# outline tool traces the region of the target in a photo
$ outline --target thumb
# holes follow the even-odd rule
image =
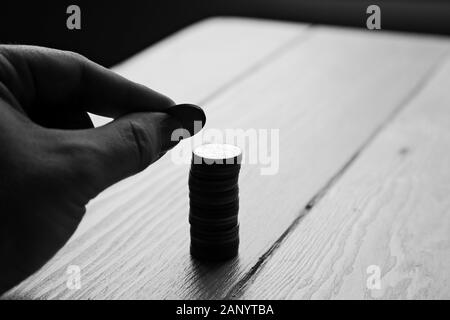
[[[166,152],[175,146],[178,142],[171,139],[173,132],[178,129],[182,129],[181,123],[176,118],[165,113],[153,112],[149,113],[132,113],[119,118],[105,126],[93,129],[70,131],[72,144],[76,146],[75,164],[75,172],[82,173],[84,183],[89,183],[94,193],[98,193],[115,183],[125,178],[138,173],[157,160]]]

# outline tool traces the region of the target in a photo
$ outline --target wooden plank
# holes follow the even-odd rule
[[[301,37],[309,25],[234,18],[211,18],[195,24],[152,46],[113,68],[117,72],[123,76],[167,95],[178,103],[192,103],[203,104],[206,99],[231,83],[246,70],[256,67],[273,54],[282,49],[292,41]],[[95,115],[90,115],[96,126],[103,125],[112,119]]]
[[[450,149],[450,93],[447,88],[450,81],[450,59],[438,73],[422,92],[369,146],[319,203],[299,223],[295,230],[287,238],[242,293],[241,298],[300,299],[304,298],[367,299],[379,298],[388,299],[450,299]],[[380,267],[380,288],[375,287],[376,269],[369,269],[371,265]]]
[[[241,175],[241,247],[239,259],[215,266],[205,265],[192,260],[189,255],[187,176],[188,165],[174,165],[168,155],[141,174],[108,190],[89,206],[86,227],[44,268],[37,274],[9,293],[8,297],[59,298],[218,298],[225,296],[234,285],[242,279],[293,221],[312,196],[343,166],[371,135],[421,82],[448,47],[446,42],[416,37],[350,31],[320,28],[311,33],[307,41],[298,44],[259,67],[204,105],[208,116],[207,128],[280,129],[280,171],[274,176],[262,176],[258,165],[244,165]],[[80,266],[82,271],[82,288],[76,291],[67,290],[65,269],[72,264]]]

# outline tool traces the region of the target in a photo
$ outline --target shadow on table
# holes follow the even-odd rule
[[[227,297],[228,294],[240,272],[239,256],[231,260],[223,262],[203,262],[191,257],[190,260],[190,265],[191,269],[187,271],[191,274],[191,282],[193,299],[199,298],[206,299],[218,299]]]

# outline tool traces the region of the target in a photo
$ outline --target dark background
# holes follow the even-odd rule
[[[254,17],[325,24],[334,24],[366,28],[366,8],[371,4],[379,5],[381,9],[381,26],[383,30],[397,30],[450,35],[450,2],[446,0],[384,0],[376,1],[354,0],[189,0],[182,1],[166,0],[149,0],[145,1],[129,0],[106,1],[102,0],[80,1],[73,0],[45,1],[16,1],[2,0],[0,7],[0,43],[31,44],[76,51],[105,66],[110,66],[124,59],[172,33],[188,25],[205,18],[215,16],[235,16]],[[66,8],[73,3],[81,7],[82,30],[67,30],[66,25],[67,16]]]

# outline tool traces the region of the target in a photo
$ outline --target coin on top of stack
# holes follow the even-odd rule
[[[239,192],[238,181],[242,158],[242,150],[234,145],[224,144],[205,144],[196,148],[193,152],[191,168],[189,175],[189,188],[190,206],[189,221],[191,225],[191,254],[196,258],[203,260],[224,260],[229,259],[237,255],[239,246],[239,224],[238,220],[239,204]]]

